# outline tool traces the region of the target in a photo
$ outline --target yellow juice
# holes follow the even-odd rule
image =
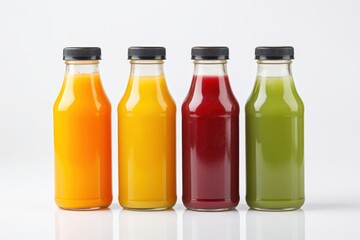
[[[55,158],[55,199],[58,206],[67,209],[81,209],[107,207],[112,203],[111,162],[111,105],[103,89],[100,78],[98,73],[90,74],[66,74],[62,88],[53,108],[54,116],[54,136]]]
[[[118,116],[119,186],[119,202],[124,208],[143,209],[163,209],[170,208],[176,203],[176,159],[175,140],[176,128],[175,124],[176,106],[169,92],[163,75],[157,76],[135,76],[131,75],[128,84],[126,91],[118,106]]]

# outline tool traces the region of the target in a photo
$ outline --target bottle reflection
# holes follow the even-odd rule
[[[292,211],[288,212],[261,212],[252,210],[248,210],[246,216],[246,234],[247,240],[305,240],[305,215],[303,210]]]
[[[55,229],[56,236],[56,240],[78,240],[82,239],[91,240],[113,240],[113,218],[112,211],[108,209],[96,211],[70,211],[58,209],[56,213],[56,231]]]
[[[119,240],[140,240],[145,239],[168,240],[177,240],[177,214],[172,208],[171,210],[150,212],[142,211],[139,212],[126,210],[121,210],[119,216]]]
[[[240,223],[239,214],[237,210],[234,210],[226,212],[197,212],[193,211],[185,210],[183,217],[183,239],[190,240],[214,239],[229,240],[236,239],[240,239],[240,229],[239,231]]]

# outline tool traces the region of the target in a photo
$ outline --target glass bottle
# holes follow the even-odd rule
[[[261,210],[292,210],[300,208],[304,202],[304,105],[296,90],[291,70],[291,64],[294,57],[294,47],[257,47],[255,53],[258,64],[257,77],[253,91],[246,105],[246,174],[247,184],[246,201],[251,208]]]
[[[165,57],[165,48],[161,47],[130,47],[128,50],[128,58],[131,64],[131,71],[126,90],[121,100],[118,105],[118,123],[119,191],[119,202],[122,207],[130,209],[142,209],[155,210],[172,208],[176,201],[176,106],[168,90],[164,76],[163,65]]]
[[[183,185],[183,203],[189,209],[203,211],[217,211],[233,209],[238,205],[239,201],[239,105],[232,92],[229,81],[226,66],[229,55],[229,49],[226,47],[194,47],[192,50],[192,58],[195,64],[194,73],[191,85],[190,90],[182,106],[182,127]]]
[[[72,47],[63,49],[63,59],[65,60],[66,70],[62,87],[53,107],[54,121],[54,141],[55,163],[55,199],[58,206],[65,209],[92,209],[108,207],[112,201],[111,158],[111,105],[106,95],[101,82],[98,65],[101,58],[101,49],[94,47],[89,48],[79,47]]]

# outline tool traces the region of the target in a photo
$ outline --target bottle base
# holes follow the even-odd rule
[[[304,198],[298,198],[300,199],[290,200],[263,200],[251,201],[247,200],[247,203],[250,208],[254,210],[261,211],[277,212],[294,211],[299,209],[303,206],[304,202]]]
[[[228,211],[234,209],[235,209],[239,202],[239,200],[237,199],[223,199],[215,200],[193,199],[189,201],[188,199],[183,199],[184,206],[189,210],[205,212],[215,212]]]
[[[213,209],[197,208],[193,208],[187,207],[188,210],[202,212],[221,212],[230,211],[235,209],[235,207],[225,208],[217,208]]]
[[[119,203],[121,207],[127,210],[134,211],[162,211],[170,209],[175,205],[176,201],[176,199],[171,201],[156,201],[152,202],[144,200],[145,201],[120,201],[120,197],[119,199]]]
[[[94,207],[78,208],[71,208],[61,207],[59,206],[60,209],[70,211],[93,211],[100,210],[108,208],[107,206],[101,207]]]
[[[264,208],[250,207],[250,209],[258,211],[271,212],[282,212],[295,211],[299,209],[300,209],[300,207],[292,208]]]
[[[168,210],[173,208],[171,207],[164,207],[148,208],[135,208],[123,207],[125,210],[134,211],[150,212],[162,211],[164,211]]]
[[[55,198],[55,201],[57,205],[60,209],[66,210],[81,211],[89,211],[98,210],[102,209],[107,208],[111,205],[112,199],[112,197],[105,199],[98,200],[100,199],[96,199],[76,200],[72,200],[59,198]]]

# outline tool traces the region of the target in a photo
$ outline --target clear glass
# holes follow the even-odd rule
[[[227,74],[226,61],[222,60],[202,61],[195,61],[194,74],[189,93],[182,106],[182,124],[183,178],[183,203],[188,209],[202,211],[221,211],[233,209],[238,205],[239,199],[239,106],[232,92]]]
[[[130,63],[131,65],[130,76],[164,76],[164,71],[163,67],[164,61],[162,60],[131,60]]]
[[[226,76],[228,75],[227,70],[227,61],[225,60],[195,60],[194,63],[194,76]]]
[[[66,61],[66,70],[63,85],[58,97],[53,107],[54,119],[54,141],[55,163],[55,200],[58,206],[65,209],[94,209],[107,207],[112,203],[111,156],[111,105],[102,86],[98,66],[98,61]]]
[[[163,69],[163,61],[159,60],[132,60],[130,76],[126,90],[118,106],[118,110],[119,186],[119,202],[121,206],[128,209],[149,210],[157,210],[172,208],[176,202],[176,108],[175,103],[168,90],[165,79]]]
[[[292,61],[290,60],[259,60],[258,62],[257,75],[259,77],[292,77],[291,65]]]
[[[296,90],[291,71],[291,61],[287,60],[275,61],[258,61],[258,69],[256,82],[252,93],[246,105],[246,177],[247,181],[246,198],[247,203],[251,208],[259,210],[281,211],[282,210],[292,210],[300,208],[304,202],[304,106],[302,101]]]

